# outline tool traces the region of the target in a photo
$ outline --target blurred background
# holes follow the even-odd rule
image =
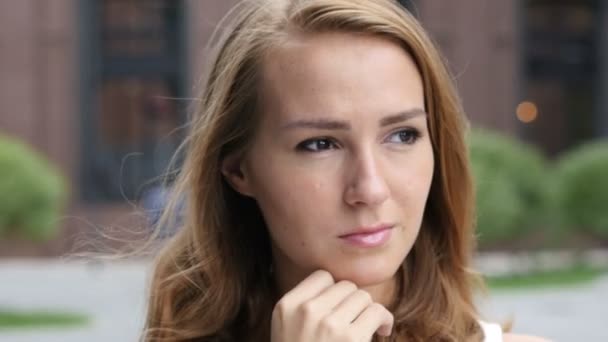
[[[143,320],[145,287],[150,259],[141,257],[118,261],[65,258],[76,252],[101,252],[123,248],[133,228],[153,226],[165,195],[159,179],[184,135],[187,116],[192,107],[195,86],[207,60],[206,42],[224,14],[235,4],[236,0],[0,0],[0,341],[136,341]],[[506,1],[476,0],[400,0],[423,24],[442,51],[453,74],[473,129],[469,139],[477,189],[479,251],[474,262],[489,281],[489,298],[480,298],[481,309],[489,320],[514,319],[514,331],[541,335],[559,341],[608,340],[604,317],[608,317],[608,165],[608,2],[596,0],[528,0]]]

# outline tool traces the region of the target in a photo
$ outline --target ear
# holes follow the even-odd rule
[[[225,157],[221,162],[221,173],[230,186],[237,192],[245,196],[254,197],[249,177],[245,169],[243,159],[241,155],[233,154]]]

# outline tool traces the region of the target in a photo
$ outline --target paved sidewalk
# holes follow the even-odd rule
[[[120,342],[137,341],[143,322],[145,295],[149,265],[147,261],[135,261],[100,264],[95,264],[49,260],[22,260],[0,261],[0,307],[10,307],[18,309],[73,311],[90,315],[91,325],[81,328],[64,330],[0,331],[0,342],[58,342],[105,341]],[[482,310],[492,319],[501,321],[514,315],[515,320],[514,331],[534,334],[550,338],[556,341],[608,341],[608,327],[606,319],[608,315],[608,275],[596,282],[575,288],[502,292],[493,293],[490,299],[482,303]]]
[[[0,331],[0,342],[83,342],[108,342],[137,341],[143,323],[147,262],[135,261],[106,264],[96,264],[77,262],[68,263],[56,261],[16,260],[18,261],[0,261],[0,307],[6,307],[29,310],[68,311],[87,314],[91,320],[89,325],[81,328],[64,330],[50,329],[26,331]]]
[[[481,310],[489,319],[498,322],[503,322],[513,319],[513,332],[537,335],[556,341],[572,342],[587,341],[608,341],[608,274],[593,282],[573,287],[563,288],[494,291],[488,300],[481,302]]]

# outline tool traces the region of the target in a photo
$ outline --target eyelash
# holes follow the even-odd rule
[[[296,150],[304,152],[316,153],[324,151],[332,148],[336,148],[337,144],[333,138],[327,137],[318,137],[314,138],[308,139],[300,143],[296,146]],[[401,129],[393,133],[389,136],[391,137],[405,133],[405,134],[409,134],[408,141],[404,142],[400,142],[403,144],[412,145],[417,142],[421,135],[420,131],[411,127],[406,129]],[[310,146],[312,144],[319,143],[324,142],[325,148],[321,148],[317,145],[317,149],[311,149]]]

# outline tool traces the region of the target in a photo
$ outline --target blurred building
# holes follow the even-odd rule
[[[0,2],[0,133],[19,137],[29,142],[53,160],[71,181],[72,200],[68,211],[70,216],[83,219],[66,220],[67,232],[85,230],[93,224],[108,225],[132,208],[125,200],[137,201],[153,184],[153,179],[164,171],[184,132],[181,128],[191,105],[192,90],[206,58],[205,45],[219,20],[237,0],[21,0]],[[597,0],[446,1],[442,0],[400,1],[419,18],[444,52],[463,98],[465,108],[474,125],[499,130],[537,144],[550,156],[586,140],[608,135],[608,3]]]

